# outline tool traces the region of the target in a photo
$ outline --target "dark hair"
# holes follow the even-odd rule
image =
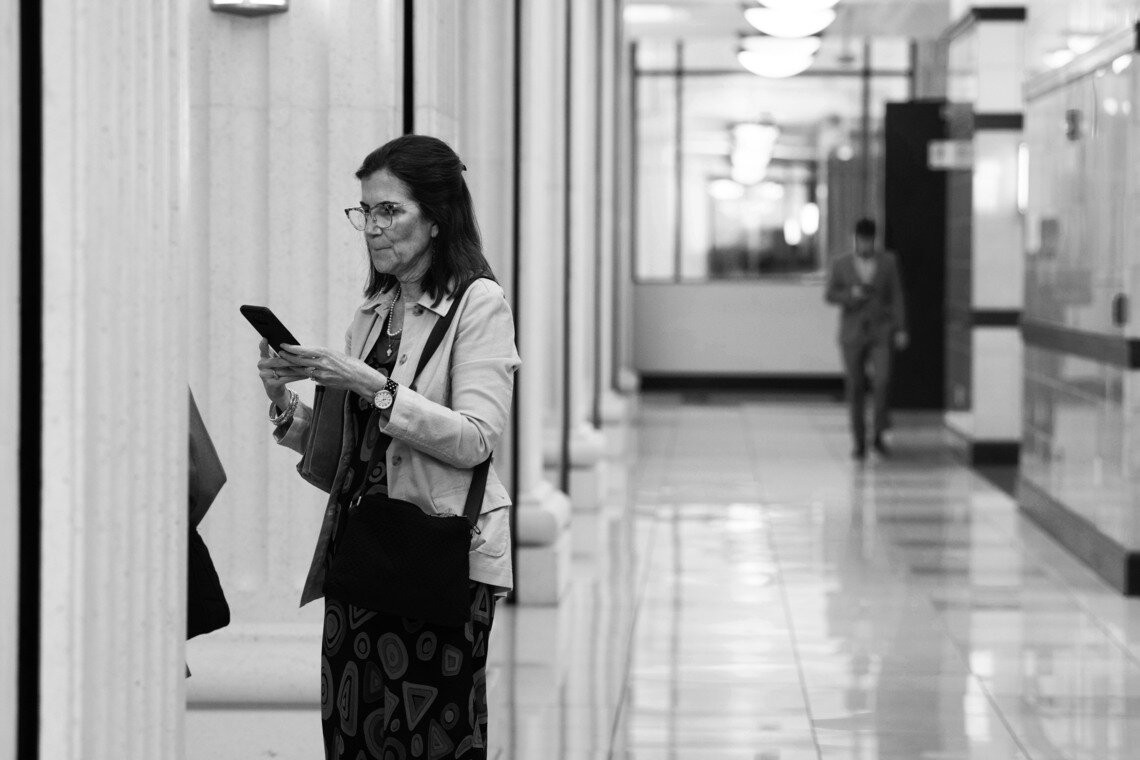
[[[867,218],[862,218],[855,223],[854,233],[856,237],[867,239],[874,239],[876,236],[877,228],[876,223],[873,219]]]
[[[457,155],[445,142],[434,137],[419,135],[404,135],[390,141],[369,154],[354,175],[361,180],[385,168],[409,188],[412,198],[431,222],[438,226],[438,234],[433,240],[432,262],[422,284],[425,292],[434,298],[436,304],[455,287],[479,277],[495,280],[490,266],[484,255],[472,199],[463,176],[464,166]],[[366,297],[372,297],[397,285],[393,275],[379,273],[372,269],[365,290]]]

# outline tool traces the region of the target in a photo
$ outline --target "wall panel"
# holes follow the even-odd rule
[[[639,284],[635,286],[636,341],[635,367],[641,375],[708,375],[725,377],[759,375],[839,376],[842,372],[837,336],[838,312],[824,301],[824,283],[749,283],[661,284]]]

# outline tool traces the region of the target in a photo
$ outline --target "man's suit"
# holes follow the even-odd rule
[[[847,395],[850,407],[852,431],[857,449],[862,449],[866,440],[864,405],[867,387],[866,367],[870,360],[873,373],[874,434],[877,438],[889,425],[889,384],[895,336],[906,331],[905,303],[896,258],[892,253],[877,250],[873,254],[874,272],[869,282],[863,282],[853,254],[844,255],[834,262],[827,285],[826,300],[841,307],[839,339],[847,377]],[[863,290],[862,296],[855,295],[856,285]]]

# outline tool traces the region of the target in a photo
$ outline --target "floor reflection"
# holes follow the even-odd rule
[[[900,417],[891,460],[849,461],[844,413],[838,405],[713,398],[687,406],[676,396],[647,397],[625,466],[611,466],[606,539],[575,559],[575,583],[570,598],[559,608],[501,608],[492,645],[492,756],[504,760],[729,760],[970,760],[1120,759],[1136,757],[1140,737],[1140,603],[1122,599],[1018,514],[1009,496],[949,459],[937,417]]]

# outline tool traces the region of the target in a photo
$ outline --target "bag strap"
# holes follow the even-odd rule
[[[409,387],[413,388],[418,377],[441,343],[455,317],[461,301],[467,290],[478,277],[476,277],[459,286],[453,295],[451,305],[446,315],[439,317],[425,343],[414,375]],[[464,508],[464,514],[474,530],[478,531],[477,520],[481,511],[492,455],[473,469],[473,477]]]

